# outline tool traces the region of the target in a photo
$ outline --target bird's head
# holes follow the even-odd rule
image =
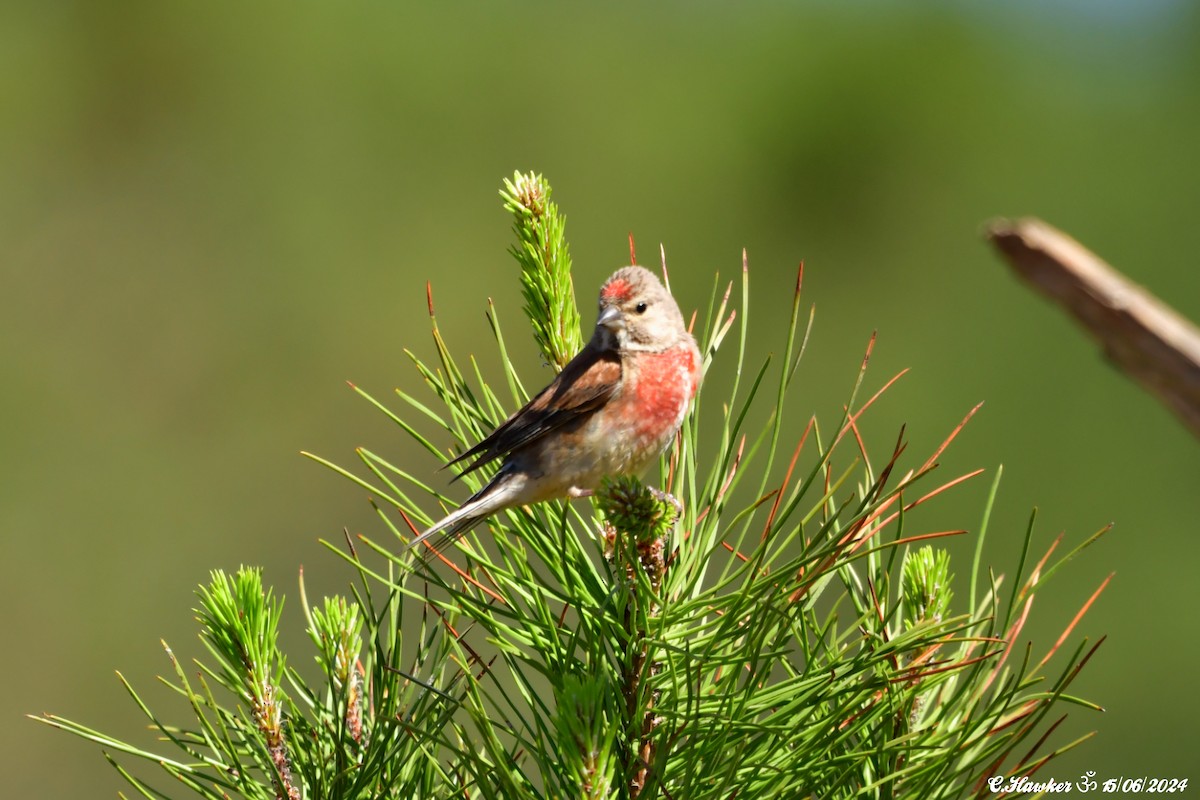
[[[594,339],[603,349],[636,350],[656,352],[670,348],[688,335],[679,309],[674,299],[652,272],[640,266],[629,266],[617,270],[602,286],[599,297],[599,312]]]

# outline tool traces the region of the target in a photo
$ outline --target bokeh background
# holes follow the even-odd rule
[[[360,443],[432,476],[435,464],[342,383],[348,378],[378,395],[423,389],[402,350],[429,356],[424,283],[432,279],[440,322],[456,352],[494,359],[483,314],[493,297],[530,386],[544,381],[523,320],[499,182],[518,168],[545,172],[566,215],[586,325],[600,280],[626,260],[630,231],[646,263],[664,246],[683,308],[706,304],[716,273],[735,278],[748,248],[754,354],[777,348],[797,262],[806,262],[806,300],[817,312],[792,421],[816,414],[832,427],[872,330],[880,332],[868,387],[912,367],[869,418],[867,433],[879,458],[906,422],[915,462],[980,399],[987,403],[944,459],[945,476],[983,466],[989,474],[946,498],[927,526],[976,528],[990,475],[1005,466],[986,557],[1000,571],[1011,571],[1026,518],[1037,505],[1039,549],[1061,531],[1074,542],[1111,521],[1116,529],[1058,575],[1027,632],[1041,652],[1110,570],[1118,575],[1072,639],[1109,637],[1074,689],[1108,710],[1074,711],[1053,745],[1094,729],[1100,734],[1046,774],[1196,778],[1194,732],[1200,698],[1191,688],[1200,651],[1195,570],[1200,499],[1200,446],[1159,405],[1111,368],[1059,312],[1018,284],[980,239],[981,223],[995,215],[1036,214],[1068,231],[1193,318],[1200,318],[1200,12],[1193,2],[1079,0],[1059,3],[843,2],[571,6],[471,2],[421,10],[390,3],[7,3],[0,5],[0,524],[4,647],[0,729],[7,797],[112,797],[121,785],[96,748],[23,718],[49,710],[149,744],[151,737],[112,673],[117,668],[163,706],[152,676],[169,671],[160,637],[185,658],[198,655],[193,590],[215,568],[257,563],[287,600],[284,634],[298,660],[307,659],[295,587],[301,564],[312,594],[343,590],[351,576],[317,541],[349,529],[382,536],[361,491],[298,455],[305,448],[349,464]]]

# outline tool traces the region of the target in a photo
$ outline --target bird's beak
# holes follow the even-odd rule
[[[615,333],[625,328],[624,323],[620,310],[616,307],[611,305],[603,307],[597,320],[597,327],[604,327]]]

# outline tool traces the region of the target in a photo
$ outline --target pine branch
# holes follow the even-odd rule
[[[565,219],[551,200],[551,187],[540,174],[516,172],[512,180],[505,180],[501,194],[505,208],[514,216],[514,230],[517,241],[509,250],[521,265],[521,281],[526,304],[524,310],[532,325],[535,339],[546,361],[559,372],[583,345],[571,276],[571,260],[565,236]]]
[[[269,756],[274,773],[275,795],[280,800],[300,800],[300,792],[293,777],[288,745],[283,726],[283,713],[279,681],[283,663],[279,656],[277,635],[282,603],[274,603],[270,590],[264,590],[260,570],[238,570],[232,581],[222,570],[213,571],[210,586],[200,588],[201,609],[200,616],[209,648],[221,665],[223,685],[231,689],[237,687],[249,705],[255,725]]]
[[[650,629],[661,613],[660,593],[666,569],[664,551],[668,535],[679,517],[679,509],[673,507],[675,500],[657,496],[635,478],[607,479],[597,493],[597,503],[604,518],[605,556],[614,568],[622,637],[626,644],[619,677],[620,692],[625,700],[621,757],[623,774],[628,775],[629,797],[638,800],[646,788],[648,775],[653,773],[656,749],[654,733],[658,723],[655,706],[661,693],[652,686],[662,670],[662,662],[651,657]]]

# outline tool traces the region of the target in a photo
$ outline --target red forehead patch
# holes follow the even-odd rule
[[[602,289],[601,296],[602,300],[622,302],[629,299],[633,293],[633,288],[629,281],[624,278],[616,278],[609,281]]]

